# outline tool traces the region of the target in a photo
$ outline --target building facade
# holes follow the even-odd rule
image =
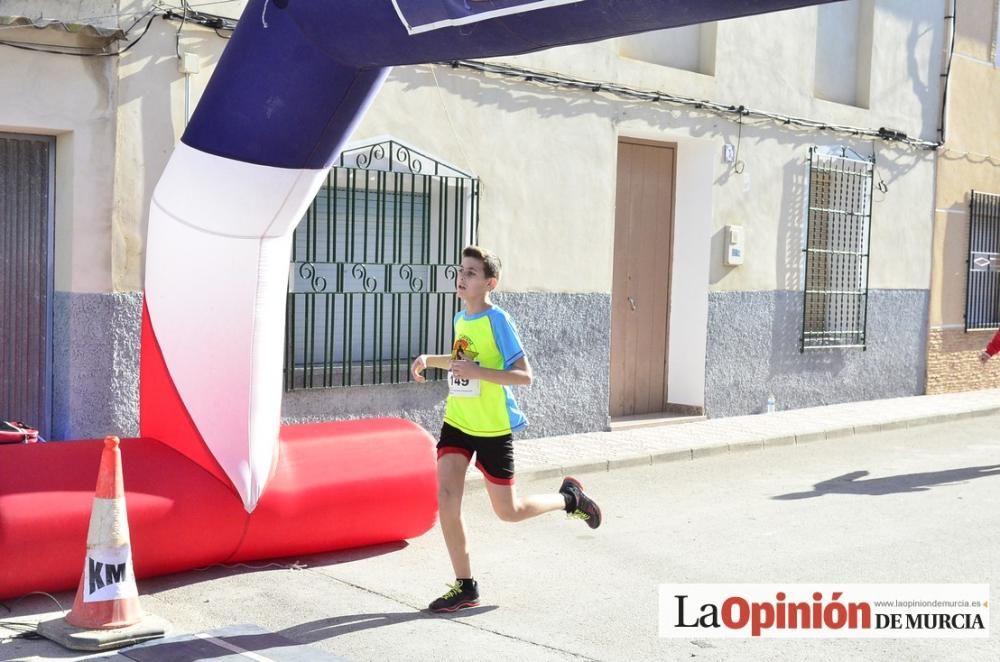
[[[535,385],[517,390],[533,436],[604,430],[612,418],[698,411],[712,417],[762,412],[772,395],[778,409],[919,394],[925,389],[935,195],[935,157],[947,23],[945,1],[852,0],[844,2],[494,60],[394,69],[303,224],[291,261],[284,417],[287,422],[401,415],[432,429],[439,425],[446,389],[443,382],[409,383],[405,366],[423,347],[446,346],[454,300],[448,277],[461,244],[474,240],[497,251],[505,265],[497,302],[513,314],[536,373]],[[0,105],[0,140],[45,143],[55,156],[44,176],[52,183],[51,254],[50,285],[51,352],[40,380],[51,385],[49,435],[62,438],[136,433],[139,328],[146,219],[152,190],[225,44],[226,30],[157,15],[145,35],[121,56],[85,58],[4,47],[0,86],[14,102]],[[125,31],[149,3],[94,2],[64,21],[113,15],[102,27]],[[0,2],[0,15],[24,16],[24,3]],[[127,33],[134,42],[146,20]]]
[[[997,47],[1000,24],[1000,4],[994,0],[963,1],[957,4],[954,48],[951,54],[947,110],[944,119],[944,143],[939,156],[936,186],[937,195],[934,232],[927,384],[928,394],[996,387],[1000,382],[1000,369],[992,362],[983,367],[977,358],[1000,324],[1000,296],[997,257],[1000,252],[1000,122],[1000,54]]]

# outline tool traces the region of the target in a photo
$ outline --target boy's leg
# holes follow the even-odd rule
[[[439,519],[456,578],[472,578],[470,559],[461,511],[465,482],[465,477],[470,458],[461,452],[443,452],[438,459],[439,507]]]
[[[584,520],[590,528],[595,529],[601,525],[602,517],[601,510],[594,500],[585,494],[579,481],[571,477],[566,477],[558,492],[554,494],[535,495],[518,499],[513,481],[506,485],[490,480],[490,475],[484,471],[486,478],[486,485],[494,510],[501,520],[513,522],[521,521],[548,512],[559,510],[565,510],[570,517]]]
[[[479,602],[478,586],[471,575],[471,567],[461,510],[467,468],[473,452],[463,445],[461,438],[455,435],[455,431],[444,426],[441,441],[438,446],[439,520],[457,580],[445,594],[430,603],[428,609],[433,612],[453,612],[459,609],[477,606]]]
[[[517,496],[515,484],[501,484],[490,481],[487,475],[485,483],[494,511],[501,520],[509,522],[517,522],[549,512],[566,510],[566,501],[563,495],[559,493],[536,495],[521,498]]]
[[[488,494],[495,512],[502,521],[516,522],[556,510],[564,510],[572,517],[582,519],[592,528],[599,528],[602,519],[600,509],[594,501],[584,493],[580,481],[567,476],[556,494],[537,495],[521,498],[517,496],[514,484],[514,461],[512,436],[478,439],[473,442],[477,458],[477,466],[484,476]]]
[[[567,509],[567,499],[561,494],[535,495],[522,498],[518,497],[514,483],[514,462],[512,437],[508,435],[503,437],[489,438],[478,442],[476,446],[477,466],[484,475],[486,488],[494,510],[501,521],[516,522],[549,512]]]

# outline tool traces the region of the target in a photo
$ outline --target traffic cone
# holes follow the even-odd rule
[[[105,446],[102,454],[87,540],[87,551],[80,583],[72,609],[66,617],[67,622],[76,627],[88,629],[123,628],[137,623],[142,617],[132,563],[130,539],[127,519],[119,439],[109,435],[104,441]]]
[[[107,436],[104,442],[88,533],[83,572],[73,606],[65,618],[39,624],[39,633],[67,647],[79,650],[101,650],[118,647],[163,636],[164,628],[158,623],[151,625],[141,610],[133,568],[125,499],[119,437]]]

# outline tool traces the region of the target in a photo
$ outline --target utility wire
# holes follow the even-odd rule
[[[484,74],[536,83],[559,89],[568,89],[610,94],[618,97],[688,107],[709,112],[730,120],[735,116],[742,134],[743,118],[757,118],[787,126],[902,144],[925,150],[935,150],[942,146],[942,142],[925,140],[908,136],[905,132],[885,127],[874,128],[843,125],[789,115],[752,109],[742,105],[730,105],[708,100],[692,98],[661,91],[635,88],[616,83],[587,80],[556,73],[535,70],[504,64],[470,60],[452,60],[438,65],[471,70]],[[226,38],[218,31],[223,30],[231,32],[237,25],[237,20],[213,14],[195,11],[195,7],[212,4],[222,4],[232,0],[224,0],[193,5],[183,0],[181,7],[170,8],[157,3],[126,30],[126,35],[144,18],[150,16],[141,34],[122,49],[109,53],[77,53],[21,44],[0,40],[0,44],[27,50],[79,56],[117,56],[129,50],[144,37],[156,17],[161,16],[166,20],[181,20],[177,35],[188,21],[213,29],[220,38]]]
[[[710,112],[727,119],[760,118],[784,125],[904,144],[921,149],[934,150],[940,147],[941,143],[907,136],[904,132],[886,127],[870,128],[836,124],[800,117],[752,109],[742,105],[730,105],[707,100],[692,98],[661,91],[634,88],[616,83],[580,79],[560,74],[535,70],[504,64],[470,60],[456,60],[437,64],[455,69],[467,69],[490,75],[540,84],[556,88],[605,93],[624,98],[689,107]]]

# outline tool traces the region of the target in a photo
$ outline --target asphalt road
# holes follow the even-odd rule
[[[664,639],[657,636],[658,584],[670,583],[989,583],[992,603],[997,601],[996,573],[1000,567],[1000,416],[699,459],[581,476],[586,488],[603,506],[605,524],[596,531],[556,513],[513,525],[496,520],[481,487],[467,492],[465,508],[475,574],[481,585],[483,606],[443,618],[419,611],[453,579],[438,528],[419,539],[372,549],[228,568],[217,567],[140,582],[144,609],[170,621],[178,632],[196,632],[236,624],[252,624],[348,660],[839,660],[1000,660],[1000,639],[957,640]],[[17,639],[0,643],[0,659],[66,659],[74,656],[50,643]],[[47,597],[33,596],[10,605],[9,617],[26,618],[55,608]],[[558,479],[520,484],[521,492],[556,490]],[[280,651],[258,649],[255,654],[280,660]],[[67,607],[71,594],[55,596]],[[249,637],[242,647],[255,650]]]

